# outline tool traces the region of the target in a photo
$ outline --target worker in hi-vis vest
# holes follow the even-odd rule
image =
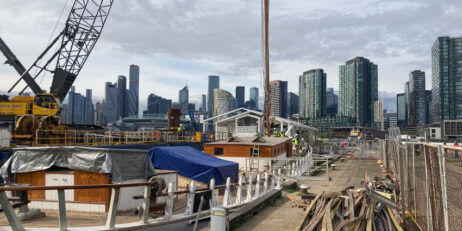
[[[276,128],[274,128],[273,131],[273,136],[276,137],[278,136],[278,133]]]
[[[299,145],[298,134],[295,134],[294,141],[294,145],[297,146]]]

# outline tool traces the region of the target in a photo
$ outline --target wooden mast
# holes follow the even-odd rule
[[[265,85],[265,93],[264,112],[264,116],[266,132],[266,136],[271,136],[270,125],[270,120],[269,120],[271,104],[270,99],[269,73],[269,54],[268,35],[268,31],[269,9],[269,0],[262,0],[263,2],[263,21],[264,25],[262,33],[263,31],[264,52],[263,50],[264,58],[264,63]]]

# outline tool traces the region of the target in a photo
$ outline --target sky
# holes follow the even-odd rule
[[[250,87],[262,87],[261,1],[254,0],[115,0],[102,35],[74,84],[77,92],[84,93],[86,88],[93,89],[94,102],[104,99],[104,82],[116,82],[118,75],[128,75],[130,63],[140,65],[140,109],[145,109],[147,96],[151,93],[177,101],[179,90],[185,85],[189,85],[190,101],[199,104],[201,94],[207,94],[207,75],[220,75],[220,87],[233,93],[237,85],[246,86],[246,98],[248,98]],[[338,67],[358,55],[367,58],[378,65],[379,98],[384,100],[384,107],[390,111],[396,111],[395,95],[402,92],[411,71],[418,69],[426,72],[426,88],[431,90],[431,47],[438,36],[462,37],[462,0],[327,0],[319,1],[292,0],[271,0],[269,25],[270,57],[270,80],[285,80],[289,82],[289,91],[298,93],[298,76],[309,69],[323,68],[327,74],[327,86],[338,90]],[[72,1],[66,0],[1,0],[0,5],[0,36],[26,67],[46,48],[51,36],[63,29]],[[5,93],[19,77],[11,66],[0,65],[0,93]],[[49,89],[51,82],[51,73],[40,78],[39,82],[42,88]],[[0,59],[2,64],[5,59],[1,54]]]

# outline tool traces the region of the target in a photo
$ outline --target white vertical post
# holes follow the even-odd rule
[[[242,181],[243,177],[241,176],[239,176],[238,185],[236,199],[236,205],[240,205],[242,201]]]
[[[276,169],[278,170],[277,173],[278,171],[277,176],[280,177],[281,175],[281,168]]]
[[[290,175],[294,176],[296,171],[296,163],[294,162],[292,162],[292,173],[291,171],[292,174]]]
[[[170,219],[172,218],[173,213],[174,195],[173,188],[173,184],[171,181],[168,186],[168,192],[166,204],[165,217],[165,218]]]
[[[278,178],[277,181],[278,179],[276,187],[277,189],[281,189],[282,188],[281,185],[281,179],[279,176]]]
[[[195,191],[195,182],[193,181],[190,182],[189,194],[189,198],[188,198],[186,210],[186,214],[189,215],[193,214],[194,201]]]
[[[213,177],[210,181],[210,185],[209,189],[211,190],[211,198],[209,204],[210,202],[210,208],[215,207],[215,196],[214,192],[215,184],[215,180]]]
[[[8,200],[7,196],[5,192],[6,191],[0,191],[0,203],[2,207],[4,213],[13,231],[23,231],[24,229],[17,216]]]
[[[255,194],[255,198],[258,198],[260,195],[260,191],[261,175],[259,174],[257,174],[256,190]]]
[[[268,189],[268,172],[265,172],[265,173],[264,177],[265,175],[264,188],[264,193],[267,193]]]
[[[230,192],[230,188],[231,178],[229,177],[227,177],[226,182],[225,195],[224,193],[223,205],[224,207],[228,207],[229,206]]]
[[[151,186],[150,185],[146,185],[144,188],[144,195],[142,207],[143,208],[143,212],[141,215],[141,217],[140,222],[143,224],[147,224],[150,212],[149,213],[150,207],[151,190]]]
[[[252,200],[252,185],[253,177],[251,174],[249,177],[249,180],[247,188],[247,202],[253,201]]]
[[[108,229],[113,229],[115,225],[116,215],[118,204],[119,198],[120,188],[112,188],[111,194],[110,205],[107,220],[105,227]]]
[[[274,189],[275,187],[275,179],[274,181],[275,176],[273,175],[271,179],[271,189]]]
[[[62,188],[61,190],[57,190],[58,196],[58,208],[59,214],[58,212],[59,225],[60,231],[66,231],[67,229],[66,207],[65,204],[65,192]]]

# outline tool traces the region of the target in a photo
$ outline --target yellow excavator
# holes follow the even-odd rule
[[[12,93],[13,89],[23,80],[27,85],[19,93],[19,95],[11,98],[5,95],[0,95],[0,121],[10,121],[14,126],[11,136],[14,143],[21,145],[30,145],[38,141],[34,138],[40,133],[41,137],[47,137],[46,143],[59,144],[64,131],[69,130],[68,126],[61,124],[60,114],[62,110],[61,104],[66,96],[96,43],[99,38],[114,0],[89,1],[85,0],[74,0],[72,8],[66,21],[64,29],[56,36],[30,67],[27,70],[0,37],[0,50],[7,59],[5,63],[12,66],[20,76],[19,80],[9,89],[8,93]],[[52,73],[53,78],[49,93],[42,90],[35,80],[46,72]],[[33,96],[24,95],[24,91],[28,88],[32,89]],[[56,66],[50,70],[49,63],[56,61]],[[41,61],[46,61],[40,66]]]

